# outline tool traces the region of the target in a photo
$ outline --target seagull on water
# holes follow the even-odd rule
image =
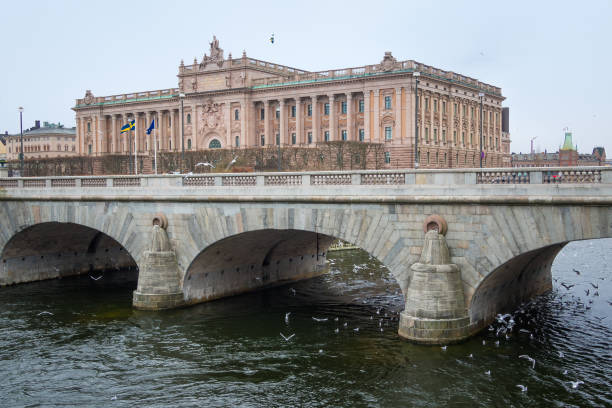
[[[293,296],[297,295],[296,294],[296,290],[293,288],[288,289],[291,291]]]
[[[576,381],[570,381],[571,385],[572,383],[572,388],[574,389],[579,388],[577,387],[581,384],[584,384],[584,382],[580,380]]]
[[[43,311],[39,313],[38,312],[38,316],[45,315],[53,315],[53,313],[47,311]]]
[[[286,341],[288,341],[295,336],[295,333],[288,336],[286,336],[282,333],[279,333],[282,338]]]
[[[103,277],[103,275],[97,276],[99,277],[94,277],[90,275],[89,276],[92,280],[97,281]]]
[[[532,363],[532,368],[535,368],[535,363],[536,363],[535,359],[534,359],[527,355],[520,355],[519,358],[523,358],[526,359]]]
[[[516,386],[520,388],[522,392],[526,392],[528,388],[526,388],[528,387],[521,384],[517,384]]]
[[[313,320],[317,322],[324,322],[328,321],[328,318],[320,318],[312,317]]]
[[[291,313],[292,312],[287,312],[285,315],[285,322],[288,326],[289,322],[289,317]]]
[[[490,377],[491,373],[491,370],[487,370],[485,373],[485,375],[489,375]]]
[[[446,351],[447,348],[446,344],[445,346],[441,346],[441,349],[444,351]]]

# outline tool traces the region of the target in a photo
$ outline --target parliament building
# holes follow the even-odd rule
[[[182,139],[186,151],[225,148],[235,149],[274,146],[291,147],[316,147],[326,142],[347,141],[376,143],[383,146],[386,168],[415,168],[415,135],[418,131],[419,167],[426,168],[478,167],[482,156],[482,167],[510,167],[510,141],[507,126],[507,107],[502,122],[502,103],[504,99],[500,88],[457,73],[442,70],[410,60],[398,62],[389,51],[378,64],[319,72],[312,72],[250,58],[243,52],[241,58],[225,57],[217,39],[213,37],[208,54],[188,65],[179,63],[177,88],[97,97],[88,89],[83,99],[77,99],[73,109],[76,113],[77,152],[81,155],[127,154],[130,150],[129,139],[120,133],[121,127],[135,119],[131,151],[136,151],[139,157],[153,155],[156,139],[158,152],[180,151]],[[145,132],[154,118],[156,130],[149,134]],[[415,111],[415,95],[418,91],[418,106]]]

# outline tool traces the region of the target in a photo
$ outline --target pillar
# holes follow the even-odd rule
[[[334,141],[338,140],[336,133],[337,129],[336,121],[335,102],[335,98],[333,94],[328,95],[330,109],[329,118],[329,127],[330,141]]]
[[[287,119],[285,102],[284,98],[280,98],[279,102],[280,116],[279,130],[280,140],[281,145],[288,145],[287,136]]]
[[[163,136],[165,132],[163,130],[163,113],[160,109],[157,114],[158,120],[157,127],[156,132],[157,130],[157,144],[158,144],[157,148],[158,152],[164,149],[164,136]]]
[[[265,141],[267,145],[274,145],[274,139],[272,135],[271,136],[270,122],[271,118],[270,117],[270,102],[269,100],[265,100],[264,102],[263,100],[264,106],[264,127]]]
[[[246,98],[240,102],[240,129],[241,127],[240,136],[240,141],[242,146],[247,147],[251,144],[247,132],[247,123],[249,115],[249,105]]]
[[[116,154],[119,150],[118,149],[119,144],[118,143],[118,133],[116,120],[117,118],[115,114],[113,114],[112,116],[111,114],[112,138],[112,145],[111,152]]]
[[[317,95],[311,96],[312,110],[312,125],[313,143],[318,143],[320,140],[320,134],[319,136],[320,128],[319,117],[320,115],[317,98]]]
[[[395,126],[393,138],[396,142],[401,142],[402,138],[402,100],[401,87],[395,88],[395,98],[396,102],[395,109]]]
[[[197,124],[198,126],[197,115],[197,108],[196,104],[192,104],[194,105],[191,105],[191,133],[192,145],[194,150],[198,150],[199,148],[197,137],[198,135],[198,131]]]
[[[145,146],[144,151],[147,152],[151,150],[151,134],[145,134]],[[151,116],[149,111],[145,111],[145,128],[148,129],[150,125],[151,121]]]
[[[225,112],[225,119],[226,135],[226,139],[225,146],[228,147],[233,147],[232,136],[231,124],[232,120],[232,111],[231,102],[227,101],[225,105],[226,105]]]
[[[378,88],[377,90],[374,90],[374,116],[373,120],[374,126],[374,142],[380,142],[380,96]]]
[[[303,135],[303,107],[300,96],[295,98],[296,108],[296,143],[301,144],[305,143]]]
[[[347,105],[347,119],[346,123],[347,131],[347,140],[352,141],[357,140],[354,136],[354,132],[355,128],[353,121],[353,100],[352,93],[349,91],[346,95]]]
[[[371,143],[371,110],[370,112],[371,104],[371,91],[367,89],[364,93],[364,140]]]

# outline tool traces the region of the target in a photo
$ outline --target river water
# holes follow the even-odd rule
[[[178,310],[159,312],[139,312],[131,309],[131,293],[136,285],[136,272],[117,271],[96,281],[87,276],[0,288],[0,407],[68,406],[119,407],[425,407],[599,407],[612,405],[612,360],[610,342],[612,338],[612,239],[571,243],[558,256],[553,266],[554,290],[534,300],[512,316],[516,324],[508,335],[497,333],[501,323],[462,344],[443,348],[418,346],[403,341],[397,336],[398,313],[403,307],[399,287],[383,266],[360,250],[330,253],[330,272],[319,278]],[[527,355],[536,360],[534,364],[518,355]],[[584,381],[574,389],[569,381]],[[528,387],[523,393],[517,384]]]

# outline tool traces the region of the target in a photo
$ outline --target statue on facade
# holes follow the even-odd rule
[[[200,119],[200,125],[199,127],[203,132],[205,128],[212,129],[221,127],[222,123],[222,113],[221,106],[217,103],[212,101],[212,99],[208,99],[204,105],[203,104],[202,113]]]
[[[209,43],[210,45],[210,49],[209,51],[210,55],[205,54],[200,65],[201,69],[205,68],[208,63],[216,63],[220,68],[223,64],[224,60],[223,53],[223,49],[220,48],[218,39],[213,34],[213,41]]]
[[[90,91],[92,90],[86,90],[85,96],[84,99],[85,104],[89,105],[90,104],[93,102],[94,98],[93,93]]]

